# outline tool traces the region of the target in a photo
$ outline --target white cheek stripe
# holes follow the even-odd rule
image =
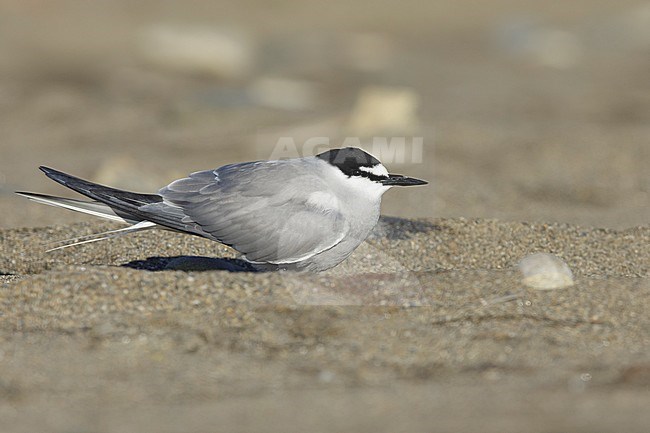
[[[359,169],[366,172],[370,173],[376,176],[388,177],[388,172],[386,168],[381,164],[378,164],[372,167],[360,167]]]

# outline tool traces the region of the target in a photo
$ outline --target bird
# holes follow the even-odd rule
[[[128,233],[158,228],[199,236],[230,246],[241,254],[241,258],[256,271],[288,270],[317,272],[329,269],[344,261],[367,237],[379,220],[382,195],[392,187],[426,185],[427,181],[396,174],[390,174],[380,161],[360,148],[347,147],[328,150],[313,156],[287,159],[234,163],[211,170],[198,171],[172,182],[154,194],[135,193],[101,185],[43,166],[39,167],[50,179],[91,199],[86,201],[27,192],[16,193],[33,201],[128,224],[127,227],[93,235],[84,240],[53,249],[93,242]]]

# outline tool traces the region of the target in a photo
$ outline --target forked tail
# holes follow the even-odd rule
[[[110,220],[130,224],[125,228],[69,240],[76,242],[53,249],[64,248],[70,246],[93,242],[133,232],[152,228],[159,225],[164,228],[210,238],[209,234],[204,232],[197,224],[187,218],[180,208],[165,203],[160,195],[154,194],[143,194],[120,190],[84,180],[44,166],[39,168],[51,179],[81,194],[93,199],[93,201],[85,201],[27,192],[17,192],[17,194],[36,202],[79,212]]]

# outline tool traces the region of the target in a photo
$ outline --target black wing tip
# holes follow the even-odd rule
[[[51,175],[63,174],[65,174],[59,171],[49,167],[41,165],[40,167],[39,165],[39,170],[40,170],[44,173],[49,177],[53,176]]]
[[[76,177],[46,166],[39,166],[39,169],[49,178],[62,185],[67,186],[70,182],[75,181],[80,181],[82,180]]]

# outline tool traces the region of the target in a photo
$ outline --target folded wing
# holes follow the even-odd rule
[[[237,249],[250,261],[278,264],[296,263],[335,246],[345,237],[349,228],[348,223],[339,212],[337,198],[328,193],[327,185],[307,167],[288,161],[259,162],[229,165],[216,170],[198,172],[174,182],[158,192],[166,205],[183,210],[186,224],[195,224],[212,237]],[[147,212],[148,205],[140,209]]]

